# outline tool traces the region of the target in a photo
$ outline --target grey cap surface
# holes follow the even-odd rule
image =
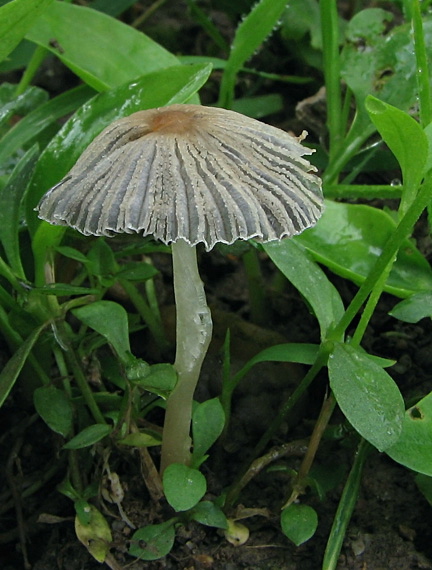
[[[320,180],[314,173],[315,169],[303,156],[314,152],[300,144],[298,139],[281,130],[234,112],[216,108],[183,104],[141,111],[114,122],[95,138],[65,178],[43,196],[38,206],[39,217],[53,224],[68,225],[87,235],[110,235],[135,232],[154,237],[168,244],[182,238],[192,245],[202,242],[209,251],[217,242],[229,244],[238,239],[258,238],[265,242],[292,236],[315,224],[324,209]]]

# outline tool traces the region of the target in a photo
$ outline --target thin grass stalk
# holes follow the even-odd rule
[[[343,137],[342,126],[342,101],[340,79],[339,29],[339,25],[337,8],[337,4],[335,0],[321,0],[320,4],[324,70],[327,104],[327,122],[329,133],[329,161],[331,164],[339,153]]]
[[[333,523],[325,552],[322,566],[322,570],[335,570],[337,566],[339,556],[349,523],[354,509],[357,502],[363,468],[366,460],[372,448],[365,440],[361,440],[354,461],[343,491]]]
[[[429,69],[422,22],[419,0],[412,0],[412,25],[414,36],[414,43],[417,69],[416,75],[419,93],[420,117],[420,122],[423,128],[429,125],[432,120],[432,107],[429,77]]]

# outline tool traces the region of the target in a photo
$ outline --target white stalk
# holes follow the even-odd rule
[[[202,364],[212,336],[212,323],[210,310],[207,305],[204,287],[199,275],[196,252],[196,247],[188,245],[183,239],[172,244],[172,251],[174,286],[176,309],[176,356],[174,365],[178,375],[178,383],[168,399],[167,403],[163,434],[161,465],[161,472],[172,463],[189,464],[191,455],[191,444],[190,433],[193,398],[198,381]]]

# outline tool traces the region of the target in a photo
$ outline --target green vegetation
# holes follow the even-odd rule
[[[221,2],[231,20],[238,22],[231,48],[198,0],[188,0],[190,14],[210,39],[209,55],[174,55],[140,31],[116,18],[131,6],[131,1],[88,2],[88,7],[54,0],[11,0],[0,7],[0,55],[3,71],[24,68],[20,83],[0,85],[0,331],[11,357],[0,374],[0,406],[12,394],[34,409],[51,430],[63,438],[59,462],[50,476],[61,471],[65,479],[58,489],[75,503],[77,537],[101,563],[109,556],[111,536],[107,519],[96,506],[100,485],[93,455],[103,455],[106,474],[110,450],[139,449],[139,460],[146,466],[148,491],[155,502],[164,495],[174,514],[170,519],[138,529],[132,537],[129,555],[151,561],[172,551],[177,526],[193,521],[230,532],[233,509],[249,479],[272,462],[268,450],[282,423],[293,413],[318,374],[327,373],[330,388],[310,437],[308,449],[299,470],[292,474],[290,497],[281,495],[281,531],[298,546],[311,538],[317,526],[317,514],[308,504],[307,489],[320,484],[309,469],[337,405],[346,419],[346,444],[356,448],[325,552],[323,569],[334,569],[356,500],[364,463],[374,448],[421,476],[419,487],[428,497],[432,472],[432,393],[402,394],[387,369],[393,362],[368,353],[361,344],[383,291],[402,300],[391,313],[395,319],[412,323],[431,315],[432,269],[412,237],[415,225],[425,210],[429,215],[432,196],[432,115],[429,68],[432,51],[432,19],[429,1],[409,0],[391,3],[391,9],[358,7],[347,22],[337,11],[336,0],[261,0],[255,4],[244,2],[247,15],[240,20]],[[200,90],[205,90],[213,69],[220,78],[215,104],[260,118],[282,111],[282,98],[277,92],[248,93],[240,81],[250,73],[260,85],[302,85],[319,81],[326,86],[327,132],[313,159],[321,170],[327,209],[318,224],[290,241],[245,244],[244,260],[250,286],[251,314],[263,319],[266,292],[257,254],[267,256],[274,265],[275,283],[290,281],[316,318],[319,342],[280,344],[258,353],[235,374],[231,372],[229,333],[224,346],[221,395],[194,405],[192,428],[193,453],[190,465],[171,464],[160,479],[148,448],[161,445],[161,431],[147,418],[161,407],[177,382],[174,366],[166,362],[171,343],[166,338],[154,283],[158,272],[151,261],[154,253],[169,255],[170,248],[150,240],[89,239],[39,220],[34,209],[42,195],[67,173],[87,146],[110,122],[139,110],[177,103],[198,103]],[[241,467],[222,495],[206,501],[207,482],[201,466],[218,452],[218,437],[227,438],[232,398],[241,379],[259,362],[290,362],[303,364],[307,372],[250,452],[250,464]],[[274,29],[283,45],[310,75],[283,75],[248,67],[248,62]],[[76,77],[75,86],[51,98],[45,89],[31,85],[38,69],[50,53],[66,65]],[[132,353],[130,337],[146,328],[152,333],[155,359],[151,365]],[[380,169],[401,172],[399,182],[372,186],[359,182],[363,175]],[[331,278],[334,274],[358,288],[347,307]],[[121,286],[128,303],[115,302],[106,296],[111,288]],[[91,382],[85,363],[102,362],[97,381]],[[387,199],[397,200],[398,208],[391,210],[381,204]],[[237,245],[220,250],[237,255]],[[212,56],[226,48],[227,59]]]

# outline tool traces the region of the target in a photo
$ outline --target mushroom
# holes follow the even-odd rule
[[[300,144],[306,133],[297,139],[283,131],[232,111],[189,104],[178,104],[165,107],[140,111],[114,122],[95,138],[66,177],[43,197],[38,205],[39,217],[53,224],[69,225],[86,235],[111,236],[122,232],[149,235],[171,245],[177,318],[175,366],[179,379],[167,402],[162,448],[161,471],[174,462],[186,464],[190,461],[190,429],[193,397],[212,332],[212,322],[197,264],[196,245],[202,242],[208,252],[219,242],[230,244],[239,239],[246,240],[253,238],[266,242],[292,236],[315,224],[323,210],[321,183],[309,162],[301,157],[314,152]]]

